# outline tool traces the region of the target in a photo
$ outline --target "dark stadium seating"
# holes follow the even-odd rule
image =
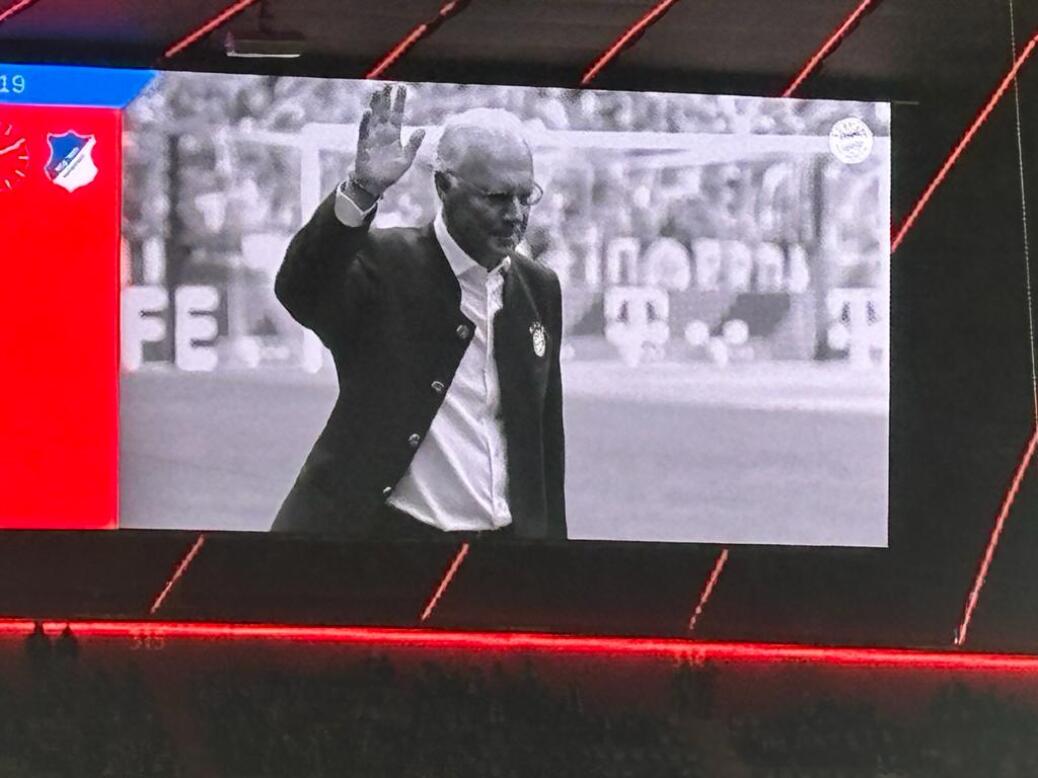
[[[1031,702],[950,680],[923,693],[900,694],[897,676],[877,674],[872,683],[898,702],[876,706],[823,683],[795,690],[777,704],[749,685],[740,694],[719,693],[724,667],[686,662],[675,667],[668,683],[653,692],[636,673],[620,682],[645,689],[634,703],[618,704],[605,689],[618,680],[585,672],[566,678],[544,670],[532,658],[504,664],[462,654],[435,660],[367,654],[329,668],[310,661],[315,655],[303,644],[278,659],[257,660],[244,649],[221,650],[229,666],[188,669],[174,657],[140,656],[141,665],[80,651],[71,632],[55,639],[38,632],[26,640],[24,661],[0,675],[0,777],[9,778],[220,776],[229,778],[383,776],[398,778],[526,778],[530,776],[600,776],[604,778],[708,778],[735,776],[770,778],[957,778],[1034,776],[1038,767],[1038,708]]]

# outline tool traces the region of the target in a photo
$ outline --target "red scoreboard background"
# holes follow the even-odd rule
[[[0,528],[114,529],[118,516],[118,354],[121,191],[121,108],[150,78],[149,72],[0,65],[0,219],[3,267],[0,288],[0,355],[4,368],[2,411],[0,415]]]

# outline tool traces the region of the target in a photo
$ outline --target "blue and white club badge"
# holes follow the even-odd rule
[[[538,358],[544,357],[546,350],[546,334],[543,326],[540,322],[536,322],[530,326],[530,331],[532,339],[533,351]]]
[[[71,192],[92,182],[98,174],[98,169],[93,159],[92,152],[96,144],[95,135],[79,135],[71,130],[59,135],[48,133],[47,137],[50,150],[50,157],[45,167],[46,176],[57,185]]]

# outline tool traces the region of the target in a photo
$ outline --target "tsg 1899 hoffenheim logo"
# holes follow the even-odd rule
[[[829,137],[830,148],[835,157],[846,164],[858,164],[868,158],[873,146],[873,133],[865,122],[856,117],[847,117],[835,123],[831,129]]]
[[[45,167],[46,176],[56,184],[71,192],[92,182],[99,173],[91,153],[97,143],[94,135],[79,135],[71,130],[59,135],[48,133],[48,141],[50,148],[50,158]]]

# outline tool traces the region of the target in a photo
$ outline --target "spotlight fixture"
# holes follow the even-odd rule
[[[255,30],[243,32],[229,31],[225,37],[225,52],[228,57],[247,58],[271,58],[286,59],[299,57],[304,53],[305,40],[302,34],[292,31],[274,30],[268,0],[260,0],[258,25]]]

